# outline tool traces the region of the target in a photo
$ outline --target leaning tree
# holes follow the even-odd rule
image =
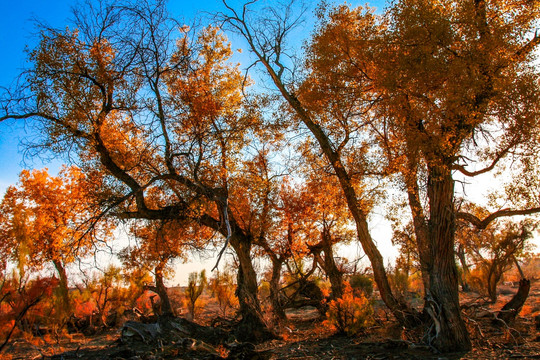
[[[381,17],[368,8],[351,8],[346,5],[319,11],[319,23],[307,47],[304,73],[298,74],[291,59],[295,57],[286,38],[296,31],[301,18],[295,15],[293,2],[281,10],[269,9],[254,13],[251,2],[238,11],[228,5],[228,12],[221,15],[221,20],[245,39],[258,64],[262,66],[295,117],[310,131],[339,181],[351,213],[356,223],[358,237],[372,265],[375,279],[384,301],[399,321],[409,326],[418,322],[415,312],[392,293],[381,256],[369,233],[368,215],[358,183],[372,175],[380,177],[396,174],[412,215],[421,269],[426,275],[426,311],[432,324],[428,339],[440,351],[469,350],[471,343],[459,308],[457,272],[454,256],[456,217],[469,221],[479,228],[502,216],[539,212],[538,200],[521,176],[508,189],[507,194],[519,194],[522,207],[500,209],[483,219],[455,210],[455,172],[471,177],[487,173],[510,157],[514,168],[531,173],[537,172],[539,104],[538,73],[532,62],[540,37],[534,30],[539,18],[540,7],[533,1],[449,1],[403,0],[394,2]]]

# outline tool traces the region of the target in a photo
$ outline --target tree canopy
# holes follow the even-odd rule
[[[169,17],[164,0],[91,4],[75,12],[73,27],[60,30],[42,26],[39,45],[28,52],[31,65],[21,76],[19,89],[3,97],[1,119],[35,119],[40,134],[34,146],[59,154],[73,153],[82,166],[70,176],[84,176],[80,191],[91,196],[93,216],[133,221],[132,231],[141,241],[139,246],[124,251],[125,262],[152,264],[162,301],[167,297],[162,275],[168,261],[183,255],[190,245],[219,236],[223,246],[217,261],[229,245],[233,248],[237,266],[237,289],[241,318],[238,333],[247,340],[259,341],[274,337],[263,315],[253,258],[257,247],[272,263],[271,296],[276,317],[283,319],[278,288],[282,265],[299,254],[312,256],[313,270],[318,265],[330,280],[334,299],[344,296],[344,270],[334,256],[333,245],[356,238],[367,255],[381,298],[400,324],[407,327],[427,324],[426,342],[440,351],[469,350],[472,344],[460,309],[455,254],[458,219],[480,233],[500,217],[540,213],[537,183],[540,117],[538,68],[533,65],[540,41],[536,27],[540,18],[540,6],[537,1],[467,0],[397,0],[382,13],[361,6],[321,4],[316,13],[316,29],[305,42],[303,57],[291,50],[290,36],[297,36],[306,9],[291,1],[281,9],[259,8],[251,1],[238,10],[224,1],[223,12],[216,15],[216,24],[195,30]],[[410,226],[395,235],[418,257],[425,293],[424,310],[416,309],[392,288],[385,263],[370,226],[373,208],[392,209],[389,193],[398,194],[408,205],[402,216]],[[458,173],[466,179],[507,168],[519,175],[491,197],[491,211],[474,211],[457,201],[456,182]],[[22,223],[42,216],[26,207],[33,201],[37,203],[46,190],[33,193],[34,184],[21,192],[9,189],[5,202],[14,232],[5,235],[11,242],[32,233]],[[248,88],[254,82],[231,59],[234,53],[224,31],[238,34],[255,59],[248,69],[258,65],[267,76],[255,91]],[[286,152],[295,153],[295,166],[284,166]],[[45,174],[24,175],[21,181],[39,181]],[[51,206],[78,200],[72,196],[65,200],[50,199]],[[62,226],[69,231],[79,222],[72,219]],[[57,244],[78,234],[61,234]],[[48,180],[59,196],[63,187]],[[43,222],[56,224],[54,217]]]

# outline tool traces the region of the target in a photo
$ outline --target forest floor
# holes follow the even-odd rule
[[[141,342],[128,344],[122,343],[119,329],[112,330],[90,337],[74,334],[57,338],[48,335],[39,339],[12,339],[6,350],[0,355],[0,359],[43,359],[60,360],[121,359],[142,360],[175,359],[219,359],[228,356],[235,359],[427,359],[447,360],[462,359],[540,359],[540,331],[535,328],[534,317],[540,313],[540,281],[535,281],[532,286],[529,297],[522,311],[515,322],[508,327],[494,325],[492,320],[494,315],[518,288],[508,286],[499,287],[500,296],[496,304],[489,305],[483,301],[474,293],[464,293],[461,300],[464,307],[464,316],[473,340],[473,350],[466,353],[436,354],[428,347],[422,344],[422,330],[405,330],[388,318],[382,306],[377,310],[377,324],[369,328],[362,334],[354,337],[336,336],[321,321],[316,310],[312,308],[303,308],[287,312],[288,324],[281,327],[280,334],[282,338],[246,348],[241,346],[229,352],[222,347],[213,347],[201,342],[169,341],[161,341],[151,344]],[[211,305],[201,317],[203,323],[213,315]]]

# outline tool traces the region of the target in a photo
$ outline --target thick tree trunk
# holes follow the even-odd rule
[[[461,316],[458,288],[458,276],[454,253],[455,215],[453,199],[454,195],[454,184],[451,174],[450,167],[438,166],[429,166],[428,195],[430,207],[429,232],[429,242],[431,253],[431,260],[423,259],[429,266],[430,283],[426,298],[426,309],[433,322],[433,332],[428,335],[428,342],[442,352],[469,351],[472,345],[464,322]]]
[[[233,215],[229,211],[224,200],[222,198],[215,200],[221,217],[219,222],[208,216],[204,216],[200,219],[205,225],[218,231],[228,239],[229,243],[234,250],[238,258],[239,266],[237,277],[237,288],[235,293],[239,301],[239,313],[241,320],[236,329],[236,333],[239,340],[243,341],[260,342],[276,338],[276,335],[270,331],[264,319],[258,297],[258,292],[257,277],[252,263],[251,248],[253,241],[252,237],[243,232],[236,222]]]
[[[58,273],[59,277],[59,288],[60,296],[62,303],[62,312],[66,315],[71,315],[71,306],[69,298],[69,292],[68,281],[66,272],[65,268],[60,260],[53,260],[54,265]]]
[[[236,294],[238,298],[240,307],[239,311],[242,318],[237,333],[239,340],[245,341],[260,342],[275,338],[275,335],[269,330],[267,325],[264,320],[258,297],[258,290],[256,274],[252,264],[251,253],[251,242],[249,238],[234,233],[229,240],[236,253],[240,265],[238,270]]]
[[[170,302],[170,299],[168,295],[167,290],[164,284],[163,277],[163,271],[166,264],[161,262],[155,267],[155,273],[156,291],[160,298],[161,302],[161,314],[159,315],[166,316],[174,316],[174,312]]]
[[[507,304],[505,304],[501,310],[497,315],[497,319],[502,320],[506,324],[508,324],[515,320],[516,316],[518,315],[522,308],[528,296],[530,289],[530,280],[522,278],[520,281],[518,291]]]

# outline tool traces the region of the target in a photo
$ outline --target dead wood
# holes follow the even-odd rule
[[[155,343],[159,342],[164,343],[170,343],[187,338],[214,345],[223,344],[229,337],[227,332],[219,328],[202,326],[182,318],[168,317],[160,317],[158,322],[153,323],[145,323],[134,321],[127,321],[123,326],[121,330],[121,339],[122,343],[143,342],[147,344]]]
[[[316,307],[320,314],[323,315],[327,312],[327,307],[325,302],[325,298],[320,288],[312,281],[302,278],[298,282],[298,287],[294,293],[288,296],[283,292],[281,293],[286,297],[286,301],[283,302],[283,309],[294,308],[299,308],[307,306],[311,306]]]
[[[508,324],[514,321],[517,315],[521,310],[528,296],[530,289],[531,284],[529,279],[520,279],[518,291],[507,304],[504,305],[497,315],[496,321],[500,323]]]

